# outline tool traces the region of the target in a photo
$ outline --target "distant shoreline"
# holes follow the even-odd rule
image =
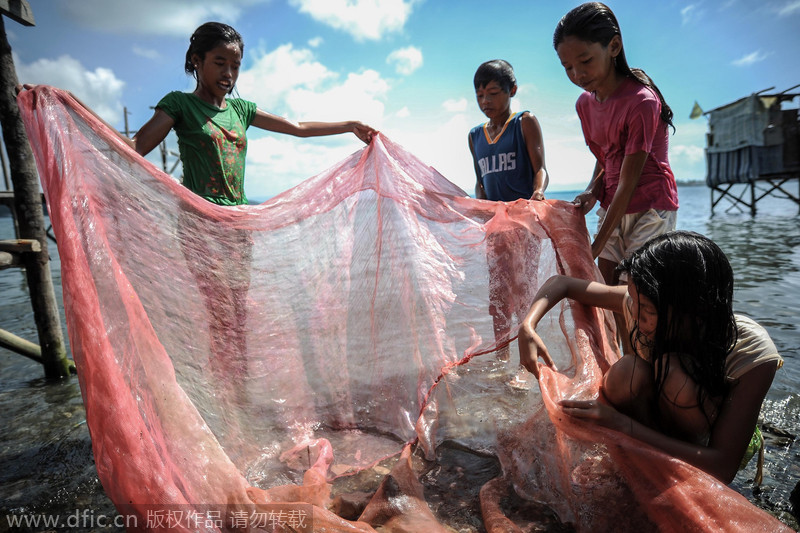
[[[677,186],[684,187],[688,186],[691,187],[701,186],[706,187],[705,179],[697,179],[693,180],[676,180]],[[577,194],[583,190],[577,188],[575,189],[548,189],[547,193],[559,195]],[[268,201],[272,197],[251,197],[249,200],[249,205],[259,205]],[[474,199],[474,194],[470,193],[469,197]]]
[[[679,180],[677,182],[678,186],[706,186],[705,180]],[[249,199],[249,205],[258,205],[268,201],[270,197],[265,198],[261,197]],[[580,189],[565,189],[563,190],[554,190],[550,192],[561,194],[574,193],[580,192]],[[11,216],[10,209],[0,209],[0,217]]]

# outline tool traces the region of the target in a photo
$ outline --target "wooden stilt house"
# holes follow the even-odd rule
[[[711,191],[711,205],[712,213],[719,202],[724,199],[730,202],[729,210],[735,208],[742,210],[746,207],[755,216],[757,202],[770,195],[791,200],[800,207],[800,126],[797,109],[794,100],[800,93],[792,92],[798,85],[781,92],[770,92],[775,88],[767,89],[704,113],[708,118],[707,144],[706,148],[707,168],[706,182]]]

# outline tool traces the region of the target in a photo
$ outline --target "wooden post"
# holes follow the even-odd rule
[[[710,202],[711,210],[711,214],[713,217],[714,212],[714,208],[715,204],[714,199],[714,187],[710,187],[710,194],[711,204]]]
[[[61,327],[60,316],[51,277],[45,225],[40,196],[38,176],[32,152],[22,123],[16,101],[15,87],[18,83],[11,53],[11,48],[6,36],[3,16],[0,16],[0,122],[6,147],[15,196],[15,209],[20,229],[20,238],[39,240],[42,252],[22,254],[41,350],[41,355],[46,377],[60,377],[69,375],[69,363],[66,356],[66,349]],[[32,24],[30,9],[26,0],[0,0],[0,12],[17,20],[21,18]]]
[[[2,170],[4,181],[5,189],[10,191],[10,185],[9,176],[6,163],[4,150],[0,145],[0,166],[2,166]]]

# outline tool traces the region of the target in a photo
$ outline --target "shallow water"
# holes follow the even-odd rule
[[[705,186],[681,186],[678,227],[703,233],[715,240],[730,257],[736,276],[735,309],[754,318],[768,329],[785,360],[783,370],[779,371],[762,410],[766,450],[765,475],[761,489],[752,487],[755,460],[737,476],[732,487],[797,530],[800,505],[800,445],[795,437],[800,431],[800,234],[798,206],[784,199],[764,199],[758,204],[759,212],[754,218],[748,213],[725,212],[726,206],[720,203],[714,216],[710,216],[710,194]],[[56,517],[72,531],[122,531],[109,522],[117,513],[97,480],[78,382],[74,377],[58,381],[43,380],[41,367],[31,360],[0,348],[0,420],[4,429],[0,437],[0,532],[9,529],[8,516]],[[422,479],[435,513],[456,519],[460,531],[482,531],[476,505],[472,509],[448,507],[448,498],[435,496],[455,487],[461,501],[475,500],[480,483],[494,476],[498,465],[492,460],[443,445],[439,460]],[[23,274],[19,269],[0,270],[0,327],[35,342],[36,332]],[[13,238],[13,224],[4,207],[0,207],[0,239]],[[53,278],[60,301],[60,272],[56,246],[50,243]],[[12,530],[56,530],[41,523]],[[552,193],[551,198],[572,199],[573,193]],[[596,215],[586,217],[591,232],[596,225]],[[545,530],[564,530],[554,520]],[[492,406],[500,411],[508,406]]]

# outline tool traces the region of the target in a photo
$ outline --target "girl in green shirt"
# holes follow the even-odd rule
[[[323,136],[351,132],[368,144],[377,131],[357,121],[332,122],[306,122],[296,123],[258,109],[254,103],[237,98],[228,98],[238,78],[244,46],[242,38],[234,28],[218,22],[207,22],[199,27],[192,36],[186,54],[185,71],[198,81],[193,93],[171,92],[160,101],[151,119],[143,125],[134,138],[127,140],[136,151],[143,155],[148,153],[163,141],[171,129],[175,129],[178,137],[180,155],[184,170],[184,183],[189,189],[210,201],[223,205],[239,205],[247,203],[244,187],[244,175],[247,140],[245,132],[250,125],[266,130],[302,137]]]

